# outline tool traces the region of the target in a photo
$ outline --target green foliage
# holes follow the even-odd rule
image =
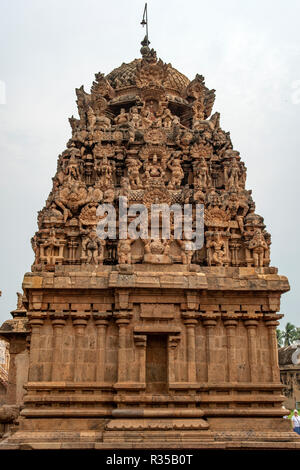
[[[300,340],[300,328],[288,322],[287,322],[285,326],[284,330],[279,330],[277,327],[276,334],[277,332],[277,337],[278,347],[287,346],[291,345],[294,341],[299,340]]]

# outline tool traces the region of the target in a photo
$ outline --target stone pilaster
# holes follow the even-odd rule
[[[62,315],[56,315],[56,314],[51,317],[52,322],[53,334],[53,344],[52,367],[52,371],[51,375],[52,381],[58,381],[62,380],[62,370],[63,366],[62,351],[63,333],[66,321]]]
[[[269,344],[270,358],[271,374],[271,378],[272,382],[280,382],[280,373],[278,361],[278,350],[277,343],[276,328],[279,324],[278,320],[282,316],[272,315],[265,315],[265,324],[268,329]]]
[[[168,381],[170,385],[178,380],[176,376],[175,366],[176,362],[176,349],[180,340],[180,336],[174,335],[169,335],[168,338],[168,359],[169,357],[168,364]]]
[[[108,323],[106,319],[107,315],[105,314],[95,314],[94,319],[97,330],[96,355],[96,359],[95,378],[96,382],[105,382],[105,370],[106,348],[106,334]]]
[[[83,370],[84,362],[84,342],[85,330],[87,323],[88,315],[76,315],[76,313],[72,319],[75,337],[74,348],[74,382],[78,382],[82,381]]]
[[[228,373],[227,374],[228,382],[237,382],[237,368],[236,345],[236,328],[238,324],[238,321],[235,316],[231,315],[227,315],[222,317],[226,333],[227,345],[227,369]]]
[[[186,327],[187,337],[187,382],[195,383],[197,379],[196,374],[196,355],[195,332],[195,328],[197,324],[196,316],[195,312],[183,312],[182,315]]]
[[[217,323],[217,316],[212,314],[203,316],[203,325],[206,330],[206,351],[207,373],[207,382],[214,382],[215,380],[214,372],[213,367],[213,353],[214,355],[213,347],[213,343],[214,329]]]
[[[29,322],[31,330],[30,348],[29,363],[29,373],[28,378],[29,382],[42,381],[43,379],[42,367],[39,361],[40,355],[40,331],[44,323],[43,315],[36,312],[32,314],[28,311],[28,317],[30,318]]]
[[[146,354],[147,336],[145,335],[134,335],[134,339],[138,354],[138,368],[139,372],[138,375],[138,379],[139,383],[144,384],[145,384],[146,380]]]
[[[123,383],[129,381],[129,365],[128,350],[129,340],[128,335],[129,335],[128,331],[128,327],[130,320],[132,316],[131,312],[123,310],[125,311],[114,312],[114,315],[116,319],[116,323],[119,329],[119,336],[118,359],[118,383]]]
[[[249,318],[244,323],[247,330],[248,344],[248,353],[249,371],[250,375],[249,380],[251,382],[257,382],[258,380],[257,354],[257,332],[258,320]]]

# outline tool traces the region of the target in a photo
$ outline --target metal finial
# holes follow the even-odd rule
[[[142,44],[148,46],[150,44],[148,32],[148,18],[147,7],[147,3],[146,1],[143,14],[143,18],[141,22],[141,24],[143,27],[146,26],[146,35],[144,40],[142,41],[145,42],[146,42],[146,44]]]

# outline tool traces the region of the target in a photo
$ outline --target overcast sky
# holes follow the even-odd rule
[[[271,266],[279,266],[279,273],[289,277],[291,291],[283,296],[281,311],[285,316],[280,323],[282,328],[288,320],[300,326],[298,313],[300,296],[299,287],[300,276],[299,261],[300,230],[298,203],[299,199],[300,67],[300,53],[299,30],[300,0],[218,0],[210,1],[188,0],[148,0],[150,44],[165,62],[170,62],[191,80],[197,72],[205,76],[207,86],[217,90],[214,111],[221,112],[221,125],[226,131],[230,130],[234,148],[239,150],[248,170],[247,188],[252,190],[258,213],[264,216],[268,231],[272,233]],[[71,134],[68,119],[72,114],[77,115],[75,89],[83,84],[88,92],[96,72],[108,73],[123,62],[128,62],[139,56],[140,42],[145,33],[140,25],[144,4],[143,0],[0,0],[0,87],[1,225],[0,240],[1,258],[0,287],[2,294],[0,301],[0,323],[11,316],[9,312],[16,307],[16,292],[21,290],[23,274],[29,270],[34,258],[29,240],[37,228],[37,211],[43,207],[51,188],[51,179],[55,173],[58,154],[62,152]]]

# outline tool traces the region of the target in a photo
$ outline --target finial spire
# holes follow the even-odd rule
[[[143,58],[144,59],[148,61],[156,61],[156,53],[153,48],[150,51],[149,45],[150,43],[148,33],[148,20],[147,3],[145,3],[144,11],[143,14],[143,18],[141,24],[143,27],[146,26],[146,34],[144,38],[141,42],[142,47],[140,50],[141,53]]]
[[[143,14],[143,18],[141,24],[143,27],[146,26],[146,35],[142,43],[143,46],[148,46],[150,43],[148,33],[148,18],[147,7],[147,3],[146,1]]]

